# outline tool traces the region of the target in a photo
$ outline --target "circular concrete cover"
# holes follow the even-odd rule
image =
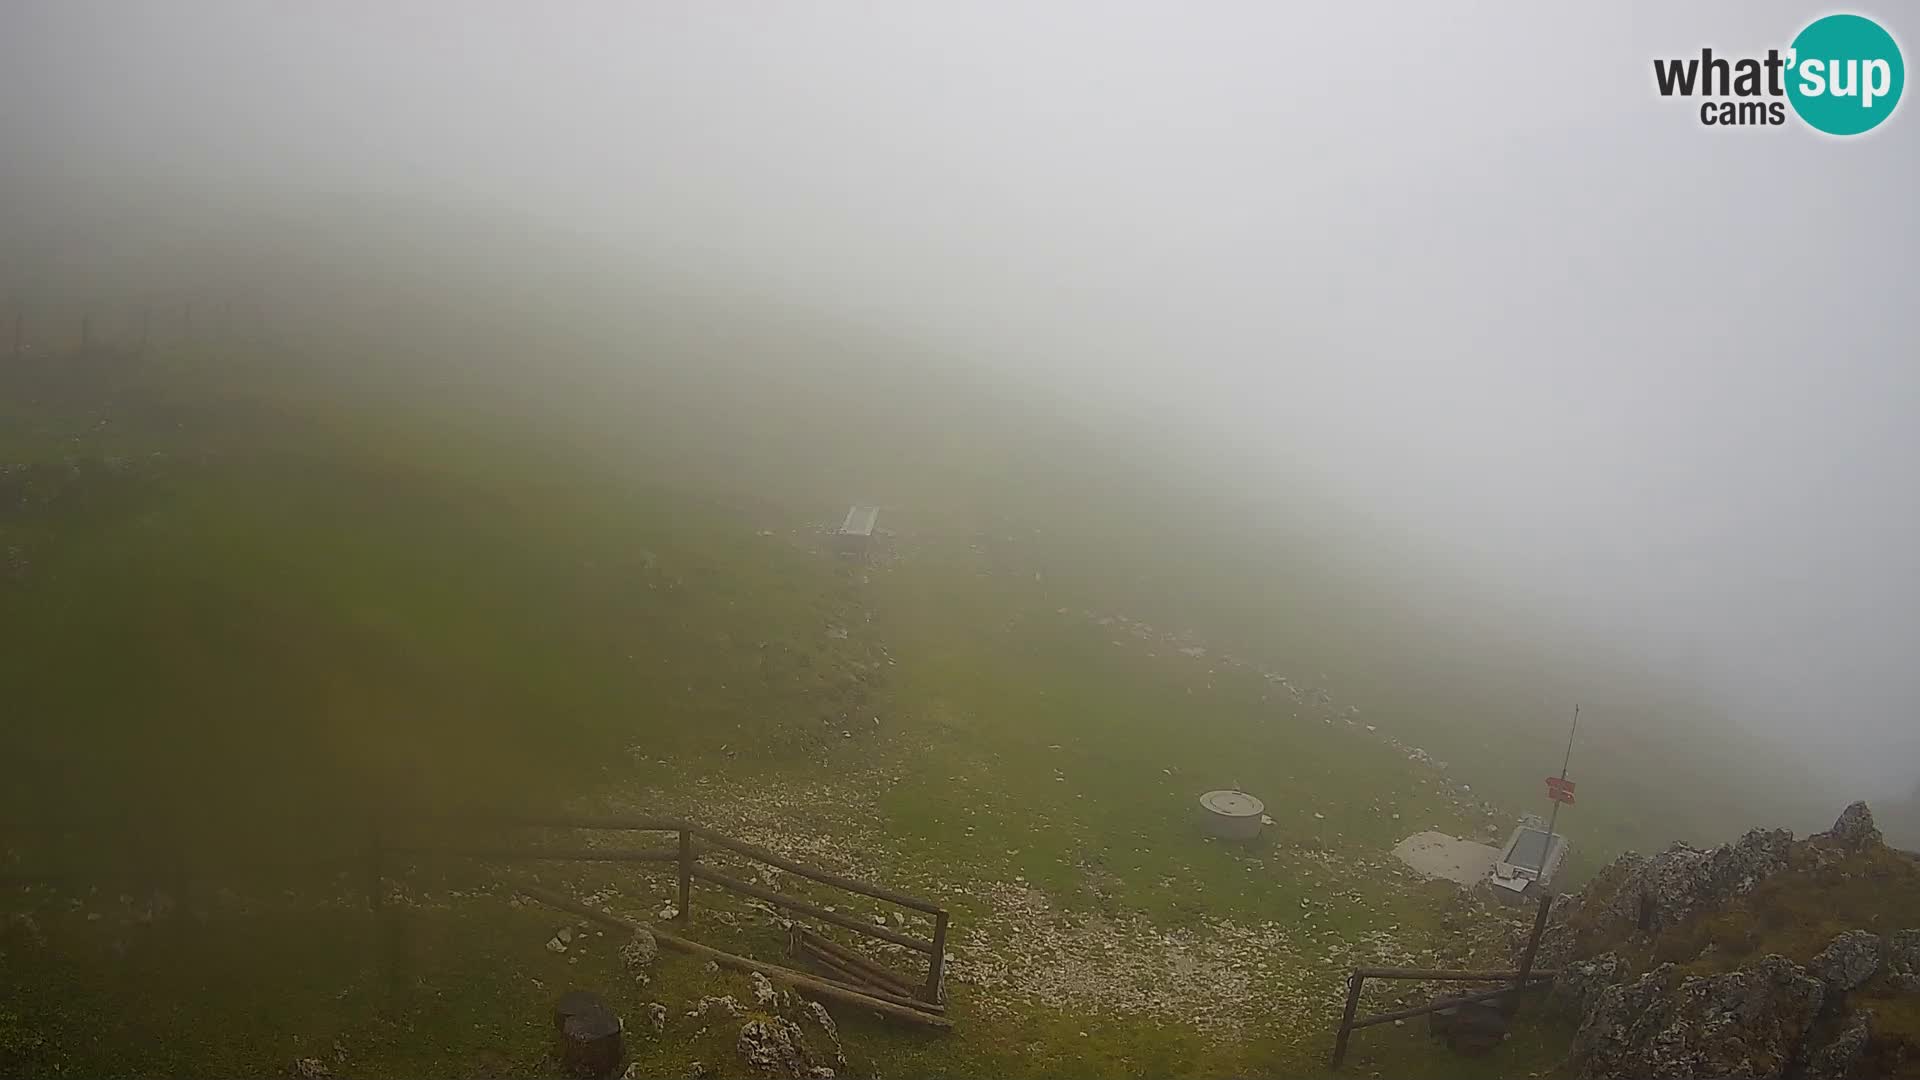
[[[1264,812],[1264,805],[1260,800],[1244,792],[1228,790],[1216,790],[1204,794],[1200,799],[1201,806],[1210,812],[1224,817],[1237,818],[1258,816]]]

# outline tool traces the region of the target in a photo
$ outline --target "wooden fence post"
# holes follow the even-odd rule
[[[936,913],[928,979],[922,998],[931,1004],[940,1004],[943,982],[944,956],[949,919],[949,914],[945,909]]]
[[[691,923],[691,889],[693,873],[693,858],[692,835],[690,829],[682,828],[679,833],[679,919],[684,923]]]
[[[1330,1068],[1336,1071],[1341,1068],[1346,1052],[1361,993],[1364,977],[1357,972],[1349,976],[1343,1017],[1337,1035]]]

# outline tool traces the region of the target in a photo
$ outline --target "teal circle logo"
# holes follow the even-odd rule
[[[1792,42],[1787,95],[1795,112],[1811,127],[1834,136],[1860,135],[1882,123],[1898,104],[1904,85],[1904,66],[1900,50],[1891,35],[1873,20],[1853,14],[1835,14],[1818,19],[1804,28]]]

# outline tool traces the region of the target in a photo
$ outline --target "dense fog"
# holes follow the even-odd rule
[[[756,310],[843,328],[904,366],[992,385],[1060,424],[1139,439],[1110,453],[1160,455],[1178,485],[1239,498],[1248,518],[1211,521],[1257,550],[1266,527],[1315,533],[1409,589],[1408,607],[1530,638],[1543,626],[1650,678],[1687,686],[1718,713],[1802,756],[1834,793],[1904,795],[1920,777],[1920,483],[1920,310],[1913,302],[1915,107],[1865,138],[1827,140],[1799,127],[1715,130],[1653,89],[1651,57],[1781,46],[1814,12],[1795,4],[1596,6],[1583,9],[1118,5],[319,4],[26,2],[0,11],[0,236],[8,297],[43,327],[90,303],[122,312],[192,294],[240,299],[243,316],[314,335],[350,293],[405,289],[413,312],[466,313],[479,335],[521,309],[546,312],[522,373],[539,378],[541,349],[620,363],[622,336],[653,312]]]

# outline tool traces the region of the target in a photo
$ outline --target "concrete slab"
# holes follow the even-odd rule
[[[1443,878],[1464,885],[1471,886],[1489,877],[1500,854],[1500,850],[1488,845],[1461,839],[1436,831],[1424,831],[1402,840],[1393,850],[1394,856],[1423,876]]]

